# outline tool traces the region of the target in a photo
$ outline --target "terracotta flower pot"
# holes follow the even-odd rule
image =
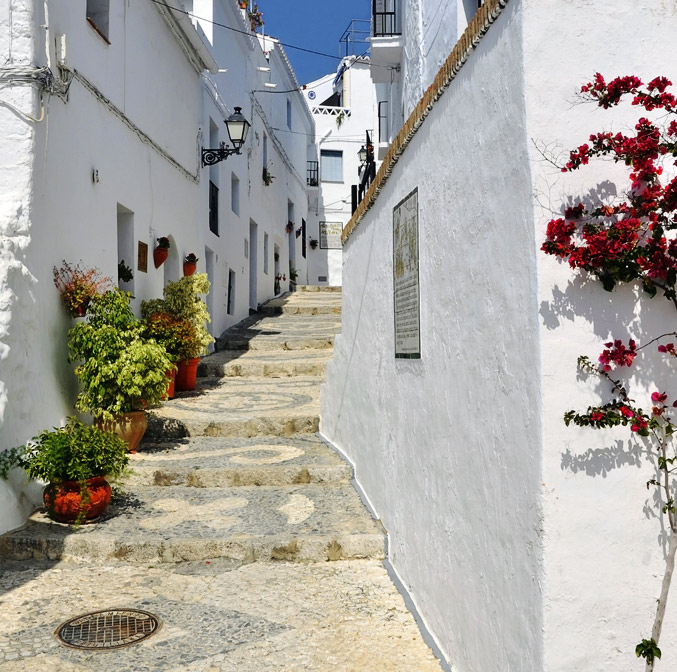
[[[71,306],[70,313],[72,317],[83,317],[86,315],[90,300],[88,297],[86,300],[76,306]]]
[[[169,249],[165,248],[156,247],[153,251],[153,255],[154,263],[156,269],[158,268],[165,262],[169,255]]]
[[[183,270],[184,276],[190,276],[195,273],[197,265],[196,262],[184,262],[183,265]]]
[[[56,521],[70,524],[89,521],[98,518],[107,507],[111,498],[111,487],[103,476],[99,476],[83,481],[67,481],[60,483],[47,485],[43,492],[43,500],[50,517]],[[86,493],[83,498],[83,484]]]
[[[176,391],[189,391],[194,390],[196,385],[197,367],[200,361],[200,358],[191,358],[193,359],[184,360],[177,363],[177,369],[175,385]]]
[[[133,411],[118,416],[112,421],[104,421],[97,419],[94,424],[100,429],[114,433],[128,443],[130,453],[136,453],[138,446],[146,431],[147,427],[147,419],[144,411]]]
[[[166,399],[173,399],[175,396],[175,389],[176,369],[173,369],[166,372],[166,375],[168,379],[168,385],[166,395]]]

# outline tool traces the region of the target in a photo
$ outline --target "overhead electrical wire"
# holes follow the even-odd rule
[[[252,35],[251,31],[242,30],[211,20],[200,17],[191,12],[172,7],[168,7],[172,11],[184,14],[196,20],[248,36]],[[271,36],[264,36],[274,40],[281,45],[287,48],[340,61],[347,57],[338,56],[288,43],[282,41]],[[167,7],[169,6],[161,0],[150,0],[154,3]],[[372,64],[372,67],[381,67],[393,69],[393,66],[385,66]]]

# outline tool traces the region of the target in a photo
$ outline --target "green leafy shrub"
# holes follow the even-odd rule
[[[145,323],[134,316],[129,304],[130,294],[118,290],[112,290],[94,298],[89,309],[89,320],[76,325],[69,333],[69,361],[81,363],[74,369],[82,386],[76,402],[76,409],[106,420],[111,420],[118,415],[158,403],[166,392],[167,384],[166,373],[173,365],[164,347],[147,336]]]
[[[68,481],[83,481],[96,476],[107,476],[116,477],[122,474],[128,463],[127,444],[118,436],[84,424],[74,417],[69,417],[65,426],[42,432],[25,445],[0,453],[0,477],[7,478],[10,469],[16,467],[24,469],[30,478],[53,483]]]
[[[186,320],[192,325],[194,332],[183,351],[186,359],[198,357],[207,353],[208,347],[214,340],[205,325],[211,321],[206,303],[199,295],[205,295],[209,292],[210,284],[207,274],[196,273],[190,276],[186,276],[175,282],[170,282],[163,290],[164,299],[143,300],[141,307],[142,317],[147,320],[153,315],[159,313],[166,313],[175,318]]]

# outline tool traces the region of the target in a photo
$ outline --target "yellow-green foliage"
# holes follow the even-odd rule
[[[206,324],[211,321],[207,306],[205,302],[200,295],[205,295],[209,292],[210,284],[207,274],[196,273],[167,284],[163,291],[164,299],[154,299],[142,302],[141,307],[142,315],[144,319],[156,313],[168,313],[173,316],[189,320],[195,329],[195,335],[190,352],[190,357],[197,357],[207,353],[207,348],[214,340],[207,330]]]

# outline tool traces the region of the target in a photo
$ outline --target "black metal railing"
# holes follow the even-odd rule
[[[317,187],[319,183],[319,161],[307,161],[307,186]]]
[[[218,197],[219,191],[218,187],[211,181],[209,183],[209,228],[211,232],[218,236],[219,234],[219,218],[218,207],[219,199]]]
[[[373,0],[372,6],[373,36],[377,37],[384,36],[392,36],[401,34],[401,23],[398,8],[398,0]]]

